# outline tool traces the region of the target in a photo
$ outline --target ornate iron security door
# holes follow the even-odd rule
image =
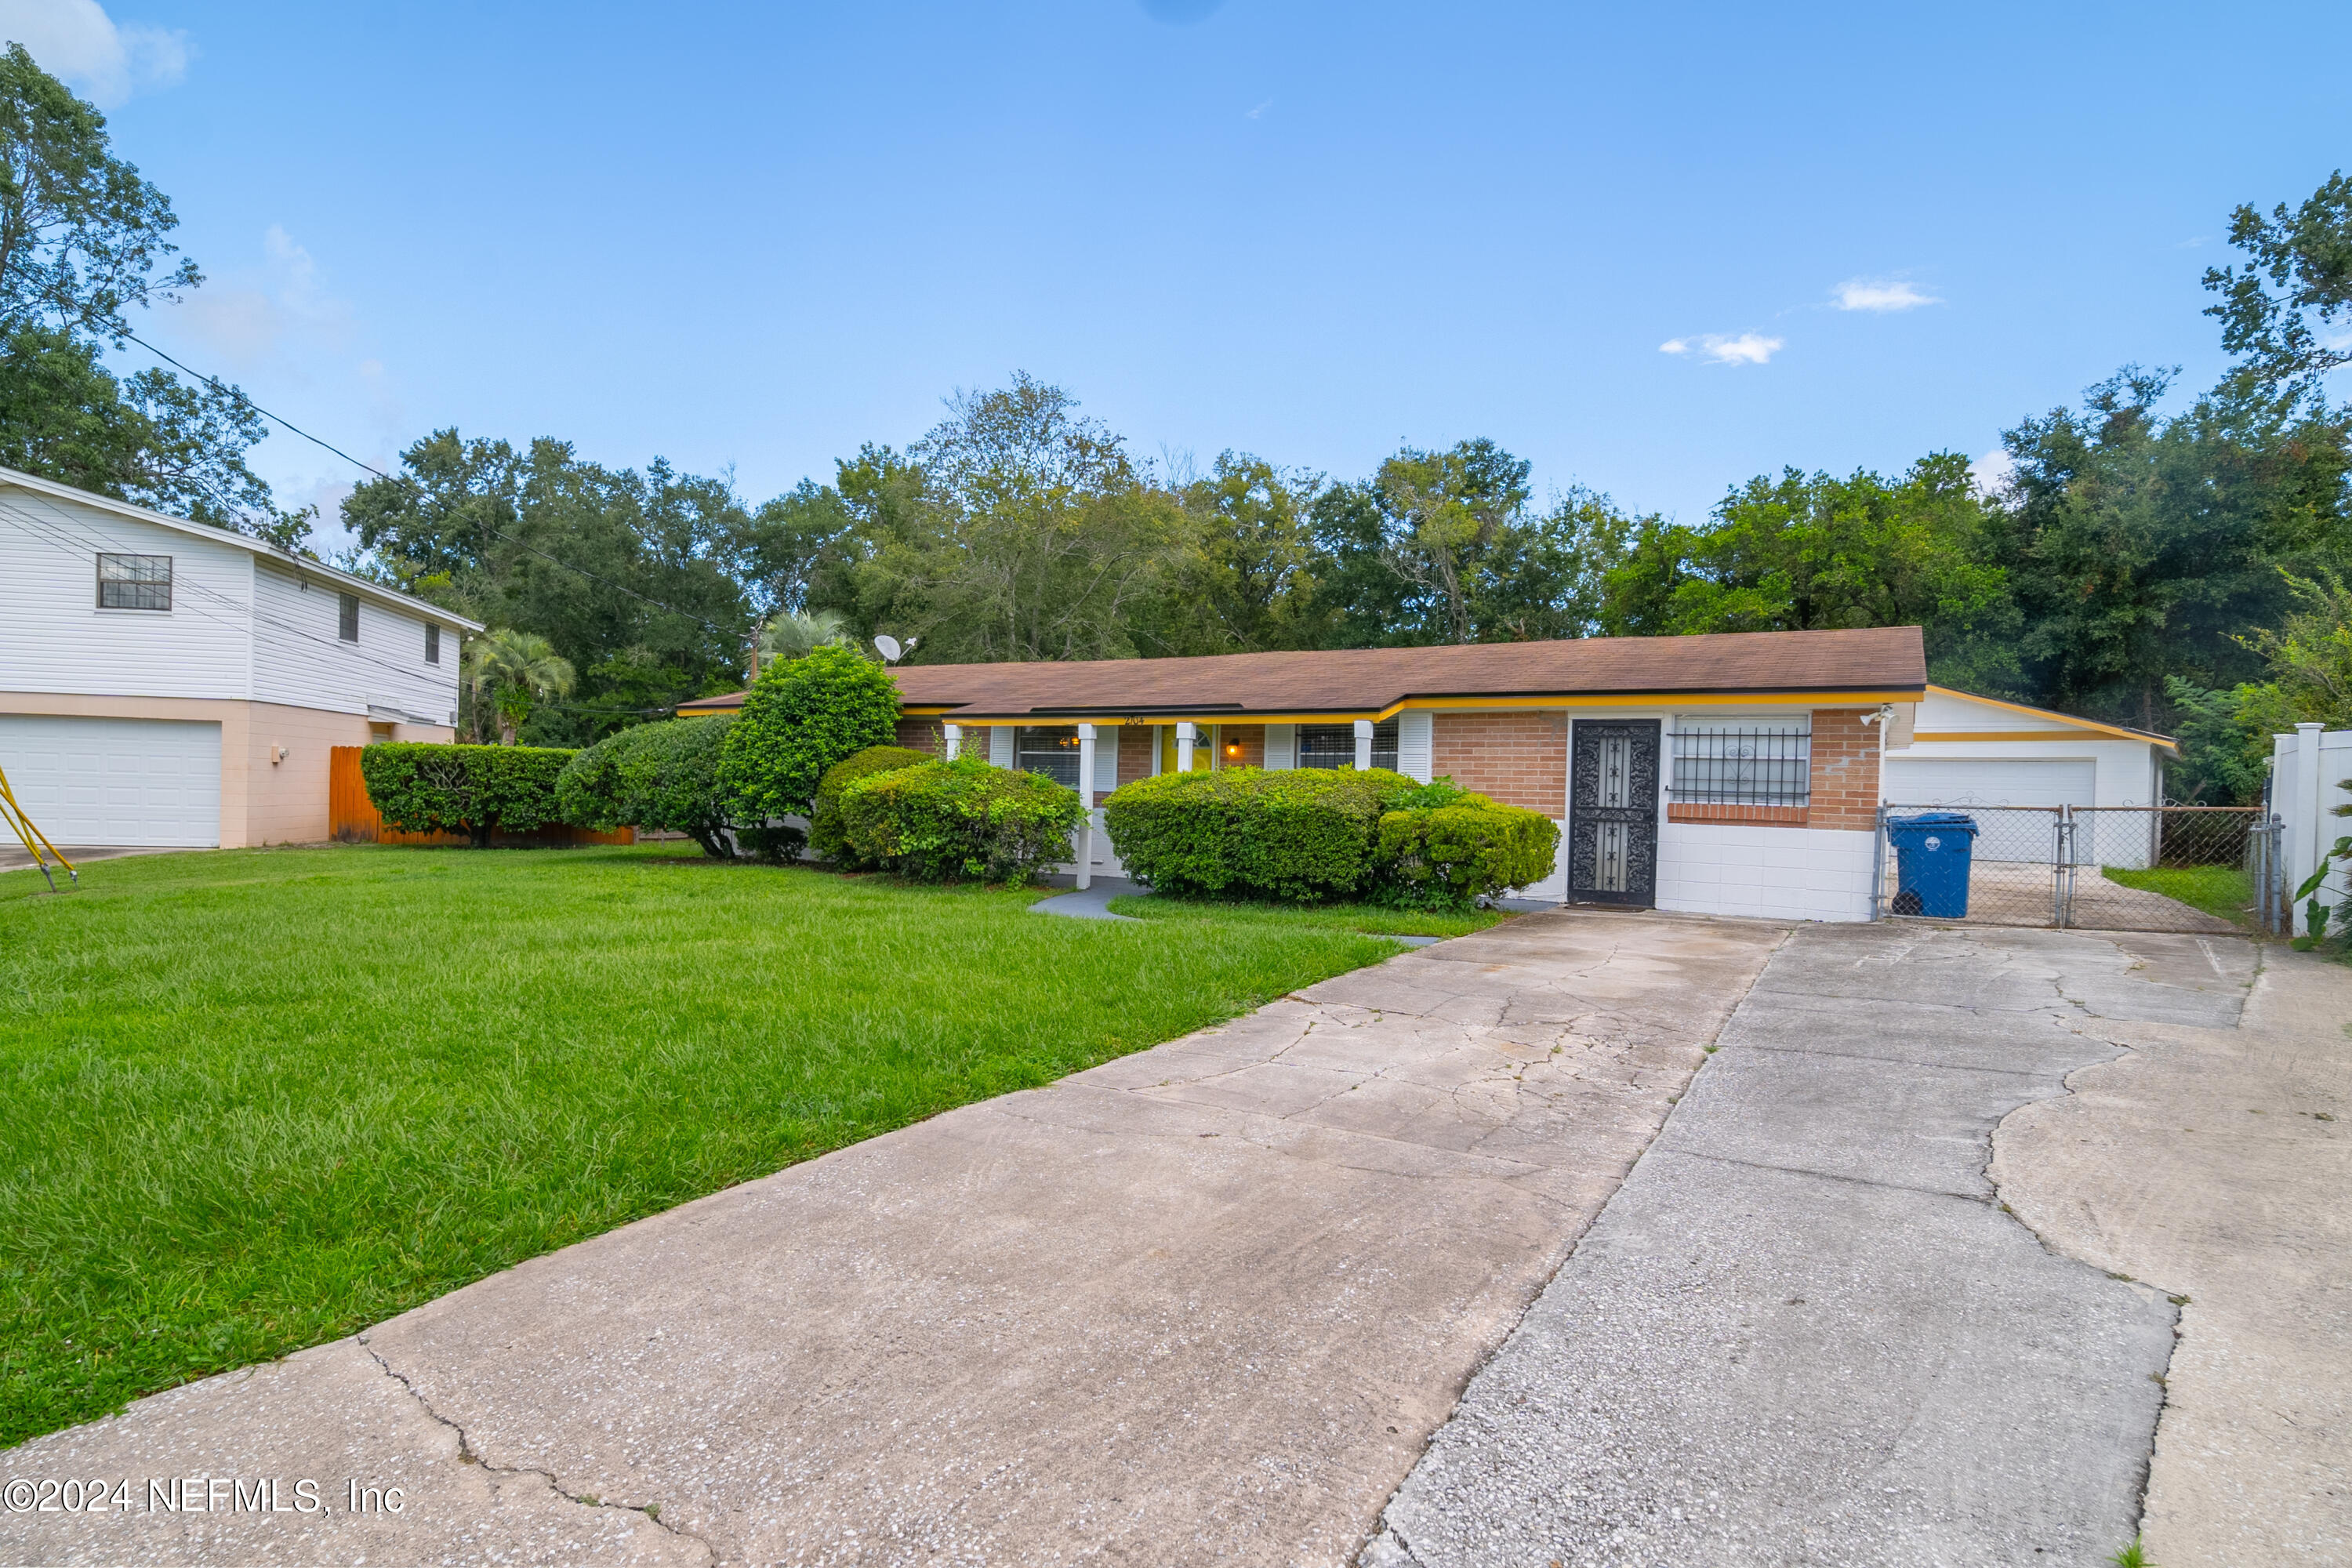
[[[1568,886],[1570,901],[1617,903],[1644,907],[1654,905],[1658,835],[1661,727],[1659,721],[1578,721],[1573,723]]]

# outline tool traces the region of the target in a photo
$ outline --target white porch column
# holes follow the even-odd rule
[[[1186,721],[1176,724],[1177,770],[1181,773],[1189,773],[1193,768],[1193,752],[1196,731],[1192,722]]]
[[[1077,834],[1076,889],[1087,889],[1090,885],[1093,837],[1093,813],[1095,798],[1095,755],[1097,731],[1092,723],[1081,723],[1076,726],[1079,755],[1079,791],[1085,813]]]
[[[1359,771],[1368,771],[1371,767],[1372,747],[1375,725],[1371,721],[1359,720],[1354,721],[1355,765]]]
[[[959,755],[961,739],[961,726],[950,723],[944,726],[943,755],[945,761],[955,761]]]
[[[2290,924],[2292,934],[2308,934],[2305,910],[2308,900],[2294,898],[2298,888],[2319,868],[2326,837],[2322,809],[2323,792],[2320,745],[2325,725],[2315,721],[2296,724],[2296,749],[2294,759],[2294,776],[2284,817],[2284,861],[2287,871],[2286,893],[2293,901]]]

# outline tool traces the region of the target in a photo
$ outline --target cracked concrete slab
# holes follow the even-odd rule
[[[2084,1026],[2127,1050],[2073,1075],[2067,1095],[2025,1107],[2001,1125],[1991,1171],[2006,1201],[2055,1249],[2184,1297],[2147,1496],[2146,1537],[2150,1560],[2165,1565],[2352,1563],[2352,968],[2273,947],[2238,1026],[2128,1020]],[[2176,951],[2173,967],[2194,973],[2198,953]]]
[[[1648,1143],[1785,928],[1619,911],[1535,914],[1327,982],[1247,1016],[1033,1091],[969,1107],[708,1198],[490,1278],[338,1345],[141,1402],[125,1415],[22,1445],[0,1467],[17,1476],[70,1465],[91,1471],[398,1475],[411,1489],[400,1521],[218,1515],[193,1531],[176,1518],[0,1517],[0,1557],[30,1560],[467,1559],[812,1563],[1335,1563],[1349,1558],[1480,1361],[1500,1342]]]
[[[1962,928],[1804,927],[1775,955],[1723,1033],[1719,1049],[1593,1227],[1461,1402],[1394,1499],[1360,1561],[1375,1568],[1548,1563],[1562,1568],[1981,1565],[2097,1562],[2134,1535],[2175,1321],[2165,1294],[2053,1251],[2001,1207],[1987,1168],[1994,1129],[2015,1110],[2063,1096],[2067,1077],[2118,1054],[2103,1031],[2115,1020],[2234,1024],[2254,966],[2243,942]]]

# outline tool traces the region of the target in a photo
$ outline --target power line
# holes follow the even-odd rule
[[[432,493],[412,477],[387,473],[260,406],[241,390],[197,371],[124,329],[122,336],[219,393],[227,395],[289,431],[380,479],[405,486],[429,500]],[[681,610],[625,585],[564,561],[523,540],[485,522],[484,530],[563,569],[672,614],[695,622],[726,637],[738,635],[706,617]]]

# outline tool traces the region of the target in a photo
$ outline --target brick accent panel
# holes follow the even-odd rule
[[[1770,826],[1809,826],[1807,808],[1795,806],[1770,806],[1710,803],[1685,804],[1669,803],[1667,819],[1674,822],[1720,822]]]
[[[895,742],[897,745],[935,754],[939,752],[943,739],[942,721],[935,718],[924,717],[902,717],[897,721]],[[967,731],[966,742],[969,746],[971,732]]]
[[[1819,829],[1872,829],[1875,825],[1879,789],[1879,739],[1874,727],[1861,723],[1868,710],[1817,710],[1811,713],[1811,801],[1806,826]]]
[[[1535,810],[1558,820],[1566,816],[1569,732],[1567,716],[1558,712],[1530,711],[1436,712],[1433,729],[1433,774],[1449,775],[1463,788],[1489,795],[1498,802]]]
[[[1262,768],[1265,764],[1265,725],[1220,724],[1217,728],[1217,766]],[[1227,747],[1238,747],[1238,755],[1228,752]]]
[[[1147,725],[1124,725],[1109,732],[1117,736],[1118,754],[1117,782],[1120,786],[1151,776],[1153,752],[1160,732],[1157,727]],[[1097,736],[1105,732],[1098,728]]]

